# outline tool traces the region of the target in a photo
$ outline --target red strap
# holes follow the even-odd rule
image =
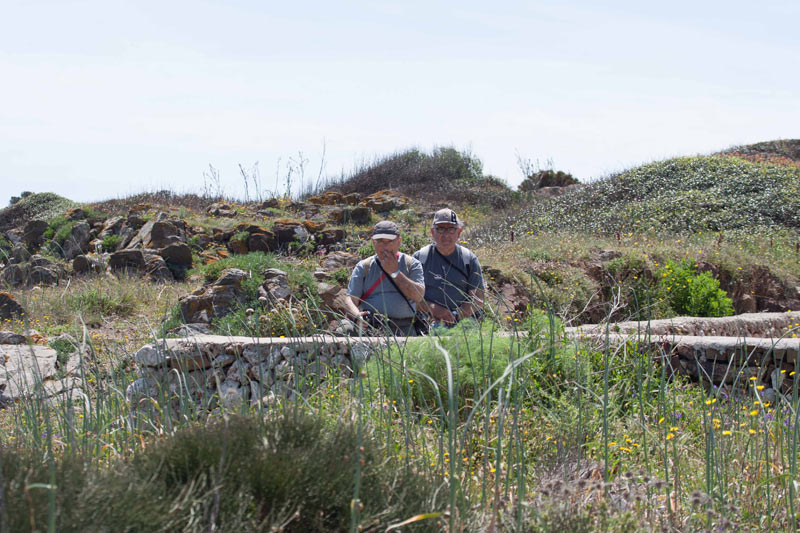
[[[362,295],[361,300],[364,301],[378,286],[385,278],[387,274],[383,273],[382,274],[378,280]]]

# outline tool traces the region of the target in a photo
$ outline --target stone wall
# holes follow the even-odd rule
[[[134,356],[138,377],[127,389],[127,399],[135,406],[148,399],[168,399],[173,403],[181,397],[190,397],[200,405],[211,409],[219,402],[228,407],[234,407],[244,402],[255,404],[268,402],[277,395],[290,397],[301,391],[324,384],[329,373],[351,376],[354,362],[363,362],[378,344],[386,340],[378,338],[346,338],[321,335],[312,337],[272,338],[232,337],[207,335],[199,335],[180,339],[168,339],[142,347]]]
[[[781,313],[756,313],[720,318],[699,318],[685,317],[647,322],[626,322],[614,324],[567,328],[567,335],[598,343],[601,348],[616,347],[626,341],[651,350],[655,358],[668,365],[671,371],[727,389],[746,389],[762,385],[761,393],[766,401],[774,402],[777,394],[789,394],[798,378],[800,342],[793,328],[800,328],[800,312]]]

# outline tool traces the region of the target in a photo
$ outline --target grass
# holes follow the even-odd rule
[[[92,523],[122,530],[146,523],[153,529],[262,531],[282,524],[285,530],[382,529],[407,521],[420,530],[506,530],[547,531],[560,526],[571,531],[690,530],[713,528],[790,530],[796,525],[797,437],[797,374],[793,372],[791,392],[771,405],[761,397],[760,383],[745,381],[735,394],[670,376],[665,355],[645,350],[636,340],[605,351],[560,336],[558,323],[543,314],[524,328],[530,335],[499,336],[499,325],[489,322],[406,343],[388,339],[392,348],[378,353],[350,379],[333,376],[320,388],[306,386],[295,400],[278,399],[269,411],[257,406],[209,418],[186,397],[170,410],[168,397],[156,398],[151,407],[132,411],[120,394],[131,378],[129,371],[107,373],[85,402],[54,404],[40,397],[14,406],[5,416],[6,428],[0,439],[5,509],[0,514],[11,531],[31,530],[31,514],[38,529],[51,519],[59,531],[93,530]]]

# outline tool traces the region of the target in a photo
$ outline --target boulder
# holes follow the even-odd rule
[[[65,271],[63,267],[54,263],[40,255],[32,255],[27,262],[12,264],[8,265],[0,274],[0,281],[12,286],[53,285],[58,283],[60,279],[65,276]]]
[[[73,271],[77,274],[99,273],[103,272],[104,268],[103,262],[98,257],[91,257],[84,255],[78,255],[73,259],[72,264]]]
[[[129,269],[133,269],[138,270],[144,268],[145,262],[145,258],[143,252],[140,250],[127,250],[120,250],[111,254],[109,257],[109,267],[114,270]]]
[[[113,216],[106,219],[98,235],[98,239],[102,239],[111,235],[119,234],[122,229],[125,219],[120,216]]]
[[[74,259],[75,257],[88,251],[90,236],[90,225],[86,222],[80,222],[73,226],[71,235],[66,238],[61,248],[62,255],[67,261]]]
[[[42,220],[32,220],[26,224],[23,230],[23,236],[25,244],[29,249],[37,249],[44,241],[44,233],[48,228],[48,223]]]
[[[150,254],[145,255],[145,262],[144,269],[147,276],[151,281],[158,282],[163,282],[172,281],[174,278],[164,259],[160,255]]]
[[[328,246],[342,241],[345,237],[345,233],[343,229],[328,229],[320,232],[315,235],[316,243],[319,245]]]
[[[13,246],[9,256],[8,261],[11,264],[16,264],[25,262],[29,261],[32,255],[29,250],[23,244],[18,244]]]
[[[159,253],[172,273],[175,279],[184,279],[187,271],[192,267],[193,263],[192,250],[189,245],[182,243],[173,243],[161,249]]]
[[[150,248],[159,249],[183,240],[183,235],[176,225],[166,220],[166,214],[160,212],[158,216],[155,220],[147,222],[139,231],[137,236],[129,243],[128,247],[132,248],[140,245],[145,248]]]
[[[267,230],[263,230],[260,232],[251,234],[247,242],[247,248],[252,252],[269,252],[277,250],[277,241],[273,232]]]
[[[341,193],[333,191],[329,191],[317,196],[312,196],[307,199],[308,203],[319,205],[327,205],[331,206],[338,205],[343,203],[343,196]]]
[[[236,216],[236,212],[234,208],[230,205],[223,202],[216,202],[208,207],[206,211],[210,215],[218,217],[225,217],[230,218]]]
[[[398,209],[403,209],[407,207],[409,203],[408,197],[394,191],[388,190],[382,190],[368,196],[362,201],[362,205],[366,206],[376,212],[386,212]]]
[[[5,330],[0,332],[0,344],[9,345],[18,345],[26,343],[26,338],[24,335],[18,334],[14,332]]]
[[[11,294],[4,292],[0,292],[0,319],[11,319],[19,317],[25,314],[25,311],[20,304],[18,304]]]
[[[272,229],[279,246],[284,246],[291,242],[304,242],[309,239],[309,234],[305,227],[300,222],[283,219],[275,222]]]
[[[223,316],[229,313],[244,303],[244,296],[241,284],[248,277],[247,273],[239,269],[224,269],[219,278],[209,286],[198,290],[193,293],[180,298],[179,303],[183,319],[187,323],[210,323],[213,318]]]
[[[275,268],[270,268],[263,272],[264,281],[261,285],[258,290],[259,297],[264,297],[273,302],[287,299],[291,293],[286,272]]]
[[[321,261],[321,266],[324,271],[331,272],[339,269],[345,267],[349,270],[352,270],[361,259],[359,256],[348,252],[337,251],[329,254]]]

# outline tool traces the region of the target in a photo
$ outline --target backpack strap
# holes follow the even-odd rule
[[[382,266],[378,263],[381,268],[382,273],[378,280],[368,289],[364,292],[360,298],[363,301],[376,289],[387,276]],[[363,272],[362,285],[366,280],[368,272],[372,265],[375,259],[375,256],[371,256],[363,260]],[[401,254],[401,255],[406,266],[406,270],[410,273],[411,265],[410,260],[412,259],[406,254]]]

